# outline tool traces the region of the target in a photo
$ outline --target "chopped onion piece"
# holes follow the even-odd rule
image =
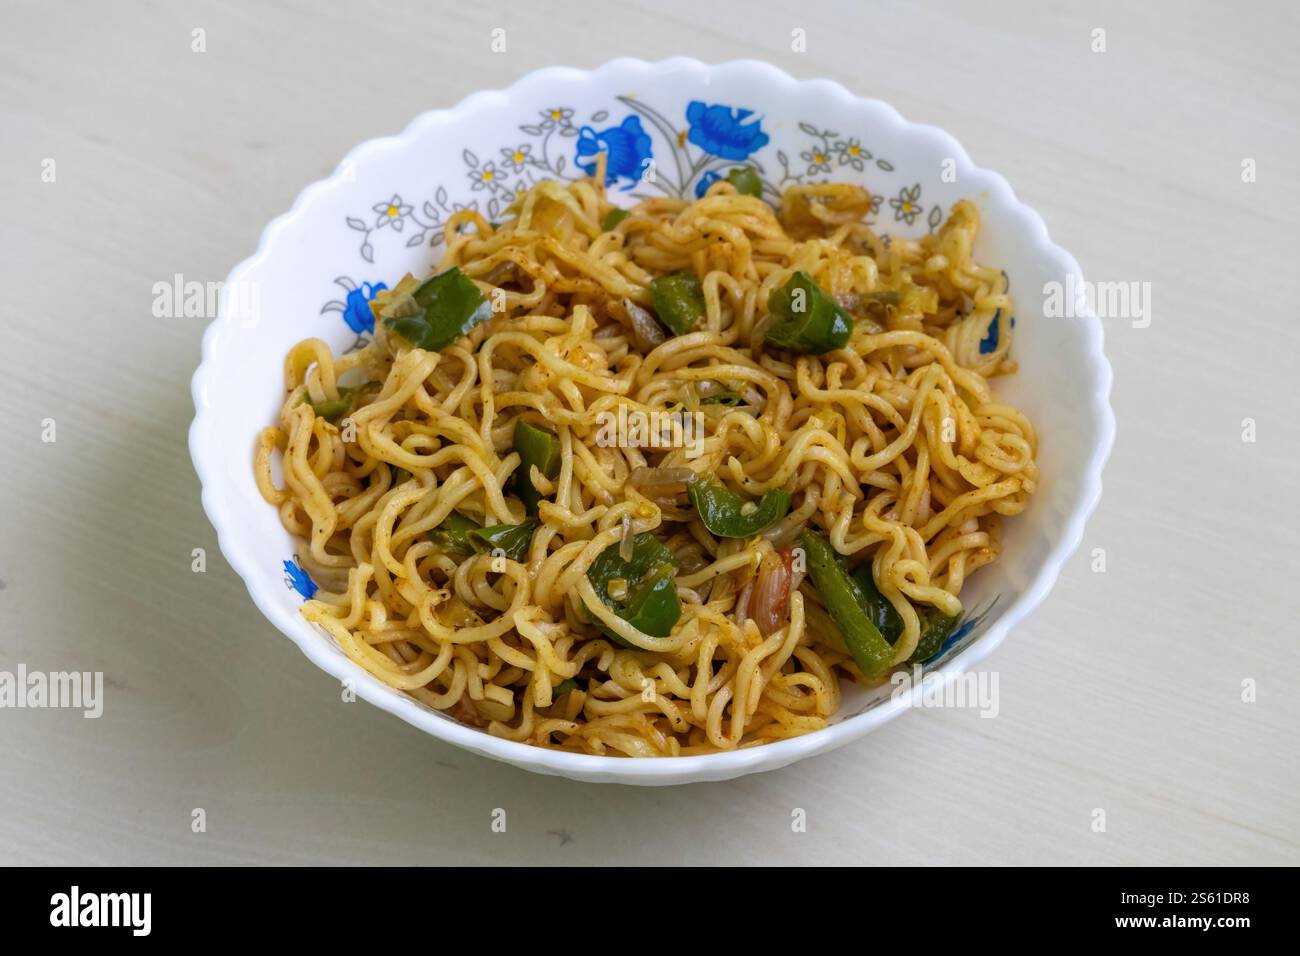
[[[633,328],[635,344],[643,352],[649,352],[665,341],[666,337],[663,329],[650,313],[630,299],[625,297],[621,302],[627,313]]]
[[[686,485],[696,474],[692,469],[684,467],[667,468],[639,467],[631,472],[628,479],[630,484],[642,491],[653,490],[654,495],[647,494],[647,498],[658,495],[672,495],[685,491]]]
[[[752,606],[748,616],[754,620],[763,636],[768,637],[782,627],[787,619],[791,580],[791,562],[786,558],[786,554],[773,551],[765,554],[760,564],[751,597]]]
[[[806,524],[806,518],[800,515],[799,511],[794,511],[778,522],[765,530],[761,534],[775,549],[779,550],[788,546],[799,538]]]
[[[632,521],[630,514],[624,514],[622,520],[622,537],[619,548],[619,555],[622,560],[631,563],[634,553],[634,538]]]

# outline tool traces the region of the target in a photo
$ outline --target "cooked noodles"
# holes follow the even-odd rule
[[[1037,481],[1035,432],[1023,413],[995,398],[987,379],[1014,371],[1010,303],[999,271],[971,260],[979,213],[970,202],[957,202],[943,227],[925,238],[884,240],[862,221],[872,206],[861,187],[837,184],[796,186],[775,207],[721,179],[700,200],[647,199],[618,221],[596,179],[538,184],[497,225],[468,209],[449,219],[438,287],[408,279],[374,299],[375,338],[358,351],[336,356],[319,338],[299,342],[285,360],[286,397],[278,425],[260,433],[255,463],[258,487],[302,545],[297,558],[320,588],[301,610],[365,670],[432,707],[508,740],[595,754],[667,757],[728,750],[800,735],[826,726],[839,707],[841,680],[880,683],[893,667],[931,655],[961,613],[965,580],[1000,553],[999,521],[1024,509]],[[822,540],[834,550],[820,566],[807,549]],[[447,320],[469,328],[442,345]]]

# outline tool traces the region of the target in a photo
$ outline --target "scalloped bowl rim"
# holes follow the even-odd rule
[[[878,728],[910,705],[906,699],[890,699],[862,713],[803,736],[733,751],[671,758],[631,758],[579,754],[509,741],[428,711],[406,695],[398,694],[347,658],[334,652],[298,617],[268,597],[266,576],[229,528],[214,499],[212,448],[203,446],[209,406],[204,396],[221,330],[230,320],[225,299],[203,335],[201,362],[192,379],[192,397],[197,411],[189,432],[190,451],[201,483],[203,506],[217,533],[219,548],[245,585],[257,608],[316,665],[341,681],[352,680],[360,697],[450,744],[533,771],[588,781],[648,785],[663,785],[728,779],[759,770],[776,769],[839,746]],[[236,265],[225,281],[228,288],[268,256],[282,230],[309,207],[317,196],[347,182],[346,171],[372,153],[400,148],[426,126],[448,125],[469,119],[481,106],[508,100],[515,91],[554,79],[599,80],[602,74],[633,69],[649,74],[667,70],[687,70],[708,75],[718,71],[753,71],[769,84],[785,89],[812,88],[838,106],[877,111],[910,136],[932,138],[1021,223],[1025,237],[1051,258],[1058,273],[1083,282],[1083,273],[1073,256],[1052,242],[1042,216],[1020,201],[1001,174],[976,166],[960,143],[942,128],[908,121],[885,101],[854,95],[834,80],[798,80],[766,62],[744,59],[711,65],[685,56],[657,61],[617,58],[591,70],[554,66],[531,71],[506,88],[470,94],[453,107],[428,111],[415,117],[399,135],[369,139],[352,149],[329,176],[302,189],[289,211],[273,219],[262,232],[256,253]],[[1095,386],[1092,410],[1100,435],[1092,448],[1077,501],[1065,519],[1062,534],[1028,586],[973,643],[936,671],[945,685],[997,648],[1010,630],[1047,596],[1065,562],[1081,543],[1085,524],[1100,499],[1102,471],[1114,441],[1115,421],[1109,402],[1113,373],[1103,351],[1102,322],[1090,311],[1077,316],[1087,329],[1086,361]]]

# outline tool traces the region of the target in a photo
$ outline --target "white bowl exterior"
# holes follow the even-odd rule
[[[740,61],[712,66],[681,57],[654,63],[620,58],[590,72],[554,67],[529,74],[507,90],[474,94],[452,109],[424,113],[399,136],[369,141],[354,149],[330,178],[304,189],[291,210],[267,226],[256,254],[232,270],[218,317],[207,329],[192,389],[197,413],[190,432],[191,451],[203,488],[203,504],[218,533],[220,547],[261,611],[316,664],[339,679],[353,680],[359,696],[446,741],[529,770],[587,781],[658,785],[725,779],[782,766],[855,740],[906,708],[884,691],[849,690],[839,721],[824,730],[787,741],[725,753],[670,759],[631,759],[575,754],[514,743],[458,723],[378,681],[352,662],[321,632],[299,617],[300,595],[285,587],[280,562],[299,548],[257,491],[251,469],[251,446],[258,430],[275,421],[282,398],[283,356],[295,342],[318,335],[340,350],[356,338],[335,313],[320,314],[320,302],[340,297],[339,275],[392,284],[404,273],[426,274],[442,254],[425,242],[409,247],[397,236],[349,228],[346,219],[372,216],[371,207],[397,193],[407,203],[420,203],[444,185],[452,202],[473,200],[463,150],[494,158],[541,111],[560,104],[574,108],[576,118],[611,109],[614,123],[627,111],[613,98],[631,93],[668,111],[695,99],[755,110],[772,141],[760,156],[770,164],[777,148],[796,158],[808,139],[800,120],[855,138],[893,169],[837,167],[830,178],[858,182],[887,197],[917,183],[926,202],[946,210],[959,198],[975,200],[983,218],[976,258],[1006,270],[1018,308],[1014,350],[1021,371],[993,383],[1001,397],[1024,408],[1040,435],[1041,484],[1026,513],[1005,523],[1005,550],[999,561],[975,575],[962,595],[967,609],[998,603],[972,633],[972,642],[944,658],[936,670],[947,681],[979,661],[1045,596],[1072,551],[1101,492],[1101,471],[1114,438],[1114,420],[1108,403],[1112,372],[1102,350],[1102,324],[1092,315],[1050,319],[1041,314],[1045,283],[1084,280],[1075,259],[1052,243],[1041,218],[1017,200],[1003,177],[975,166],[955,139],[939,129],[907,122],[883,102],[858,98],[830,80],[797,81],[764,62]],[[928,228],[924,215],[912,225],[892,220],[884,204],[876,219],[882,231],[915,236]],[[361,258],[358,241],[373,238],[372,251],[373,265]],[[947,159],[956,177],[940,176]]]

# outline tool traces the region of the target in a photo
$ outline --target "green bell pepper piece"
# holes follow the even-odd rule
[[[785,516],[791,504],[791,494],[781,489],[770,490],[759,498],[753,511],[747,513],[743,508],[750,500],[707,477],[696,477],[687,484],[688,495],[702,522],[711,533],[718,537],[743,538],[756,534]]]
[[[612,544],[599,554],[587,571],[588,579],[602,602],[618,616],[645,634],[658,637],[668,636],[681,615],[681,606],[675,583],[675,574],[679,564],[676,558],[653,534],[642,532],[633,537],[632,561],[625,561],[620,554],[619,543]],[[623,579],[627,585],[627,594],[619,600],[610,596],[609,583],[616,579]],[[596,619],[595,625],[605,634],[620,645],[627,646],[627,642]]]
[[[653,306],[660,322],[675,335],[687,335],[705,314],[705,303],[701,284],[694,274],[688,271],[681,271],[659,277],[651,281],[651,290]]]
[[[511,524],[481,527],[473,520],[457,512],[452,512],[441,524],[430,533],[431,539],[446,553],[452,556],[463,558],[476,553],[491,553],[500,548],[510,560],[521,561],[526,557],[534,533],[538,525],[538,519],[531,518],[520,524]]]
[[[466,536],[476,550],[482,553],[492,553],[499,549],[504,551],[506,557],[515,561],[522,561],[527,555],[533,535],[539,523],[536,517],[528,519],[522,523],[491,526],[470,530]]]
[[[756,170],[749,166],[742,166],[731,169],[726,178],[740,194],[761,198],[762,194],[762,182]]]
[[[474,326],[490,317],[493,308],[475,283],[458,268],[454,267],[428,278],[410,294],[416,307],[414,314],[385,317],[382,322],[413,346],[430,351],[438,351],[468,333]]]
[[[775,320],[767,331],[766,340],[774,346],[805,354],[820,354],[841,348],[848,342],[852,331],[852,318],[822,290],[807,272],[797,270],[781,288],[775,290],[769,295],[768,310]]]
[[[479,525],[468,517],[458,512],[452,511],[443,522],[430,532],[430,539],[450,556],[463,558],[475,553],[476,549],[468,536],[469,532],[479,529]]]
[[[547,479],[554,479],[559,473],[561,461],[561,448],[558,436],[552,432],[517,419],[514,431],[514,449],[520,454],[521,462],[516,470],[513,485],[514,489],[527,508],[529,514],[535,514],[543,496],[532,481],[531,470],[534,464]]]
[[[620,208],[615,208],[605,215],[600,224],[602,230],[606,232],[612,231],[624,220],[630,215],[628,210]]]

